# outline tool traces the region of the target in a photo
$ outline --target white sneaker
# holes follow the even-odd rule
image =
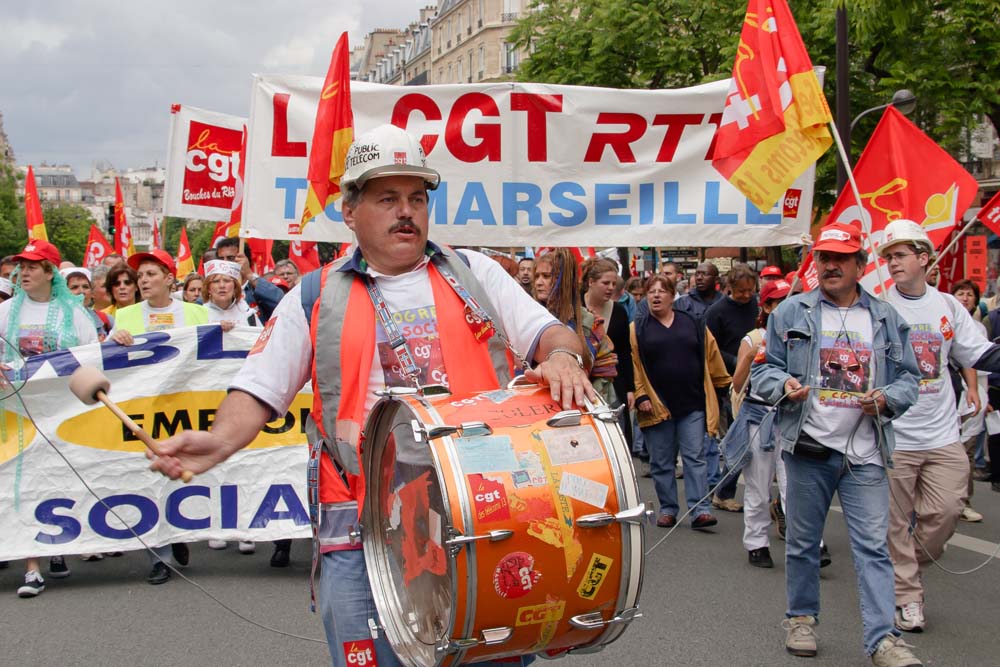
[[[217,550],[223,550],[227,548],[228,544],[225,540],[209,540],[207,544],[210,549]]]
[[[975,510],[967,504],[963,509],[960,516],[960,520],[972,523],[980,522],[984,519],[983,515]]]
[[[17,591],[18,596],[24,598],[38,596],[45,588],[44,580],[37,570],[31,570],[25,574],[24,585],[20,587]]]
[[[914,647],[905,643],[901,637],[890,634],[881,641],[871,657],[872,662],[875,667],[922,667],[923,663],[910,651]]]
[[[251,554],[255,553],[255,543],[251,541],[240,541],[238,544],[239,553],[244,554]]]
[[[895,624],[898,629],[908,632],[913,632],[918,633],[923,631],[925,624],[923,608],[923,603],[919,602],[911,602],[896,608],[895,617]]]

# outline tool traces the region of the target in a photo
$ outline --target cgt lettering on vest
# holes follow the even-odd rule
[[[271,484],[259,499],[241,498],[239,485],[223,485],[216,487],[192,484],[176,488],[162,500],[162,507],[153,497],[140,493],[125,493],[108,496],[93,504],[84,516],[82,512],[73,512],[81,501],[65,497],[48,498],[37,504],[34,511],[35,519],[45,527],[35,535],[35,543],[46,545],[68,545],[79,539],[85,529],[107,540],[128,540],[134,537],[132,531],[141,536],[151,532],[162,522],[176,529],[187,531],[218,529],[264,529],[273,521],[291,521],[296,527],[309,525],[308,511],[292,484]],[[241,501],[255,508],[252,515],[241,508]],[[127,526],[122,526],[111,510],[127,521]]]

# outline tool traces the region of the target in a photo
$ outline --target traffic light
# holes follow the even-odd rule
[[[108,222],[107,229],[109,238],[113,240],[115,237],[115,207],[114,203],[108,203]]]

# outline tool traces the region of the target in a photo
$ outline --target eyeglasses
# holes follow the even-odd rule
[[[134,284],[133,281],[129,280],[121,280],[113,284],[113,287],[126,286],[131,286]]]
[[[886,262],[897,261],[903,261],[907,257],[912,256],[916,256],[916,253],[910,252],[896,252],[894,253],[889,253],[885,256]]]

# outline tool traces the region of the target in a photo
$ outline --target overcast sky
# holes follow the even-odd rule
[[[41,2],[0,2],[0,108],[4,126],[19,165],[47,163],[73,165],[79,178],[88,178],[93,162],[106,159],[119,169],[165,164],[169,109],[173,102],[244,116],[248,116],[252,73],[325,75],[333,47],[341,32],[348,31],[352,48],[361,44],[364,34],[378,27],[400,28],[419,17],[419,7],[434,3],[427,0],[363,0],[356,2],[305,0],[177,0],[169,2],[98,0],[45,0]]]

